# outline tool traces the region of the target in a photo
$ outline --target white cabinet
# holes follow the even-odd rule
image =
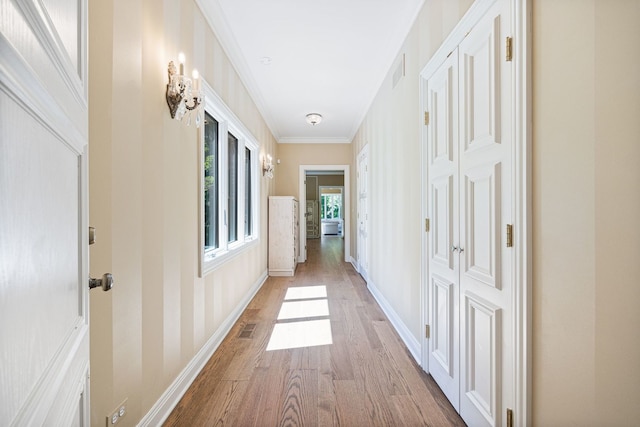
[[[269,201],[269,250],[268,261],[269,275],[274,276],[293,276],[297,265],[297,261],[299,250],[299,236],[298,201],[292,196],[270,196]]]

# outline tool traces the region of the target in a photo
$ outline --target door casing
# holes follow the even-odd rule
[[[340,171],[344,172],[344,223],[343,225],[345,262],[350,262],[351,258],[350,253],[350,165],[299,165],[299,196],[300,218],[304,218],[306,207],[306,186],[305,182],[307,172],[314,171]],[[300,221],[299,234],[300,232],[300,248],[298,262],[301,263],[305,262],[307,258],[306,244],[307,240],[306,235],[306,221]]]

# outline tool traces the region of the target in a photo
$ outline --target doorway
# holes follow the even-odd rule
[[[344,237],[343,223],[344,223],[343,211],[344,201],[344,186],[319,186],[320,201],[319,204],[320,216],[319,214],[321,233],[322,237],[329,236],[335,236]]]
[[[318,177],[318,187],[322,182],[322,177],[326,176],[341,175],[343,178],[343,199],[342,214],[343,218],[342,231],[344,238],[344,258],[345,262],[351,262],[350,249],[350,165],[300,165],[299,170],[299,194],[300,218],[306,218],[307,202],[307,176],[314,176]],[[303,264],[307,259],[307,221],[302,220],[299,227],[300,239],[300,249],[298,262]]]

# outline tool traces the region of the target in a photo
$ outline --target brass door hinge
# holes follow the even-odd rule
[[[428,339],[430,338],[430,325],[426,324],[428,325],[425,325],[425,338]]]
[[[429,218],[425,218],[425,232],[429,232],[430,230],[430,220]]]
[[[426,111],[424,113],[424,125],[429,125],[429,113],[430,112]]]
[[[512,41],[512,37],[507,37],[506,40],[506,61],[512,61],[512,48],[513,50]]]
[[[507,224],[506,227],[506,247],[513,247],[513,225],[511,224]]]
[[[507,416],[506,423],[507,427],[513,427],[513,410],[508,408],[507,409]]]

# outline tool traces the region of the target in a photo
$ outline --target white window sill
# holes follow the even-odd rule
[[[229,246],[227,250],[215,252],[213,255],[205,255],[201,277],[205,277],[208,274],[214,271],[232,259],[257,245],[259,241],[257,237],[250,240],[246,240],[241,243],[235,242]]]

